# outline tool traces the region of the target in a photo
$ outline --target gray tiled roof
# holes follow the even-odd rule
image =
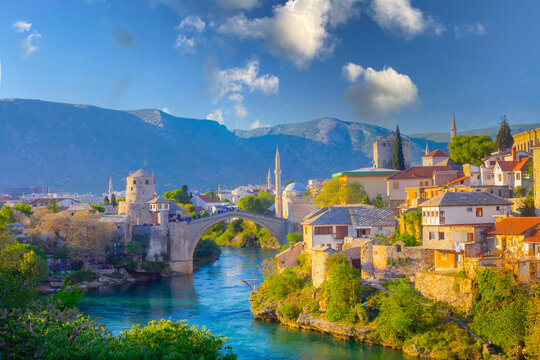
[[[486,205],[512,205],[512,202],[487,192],[481,191],[474,192],[446,192],[424,202],[419,206],[423,207],[438,206],[463,206]]]
[[[398,223],[392,211],[392,210],[384,208],[383,209],[362,205],[357,205],[353,206],[343,206],[325,207],[313,212],[306,217],[303,224],[308,225],[351,225],[354,227],[362,227],[371,226],[375,227],[388,226],[394,226]]]

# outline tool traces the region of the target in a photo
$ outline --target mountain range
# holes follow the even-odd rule
[[[4,186],[49,185],[52,191],[87,192],[104,193],[107,189],[110,176],[116,189],[125,189],[125,176],[141,167],[154,171],[159,191],[167,191],[187,184],[190,188],[202,190],[233,187],[243,184],[265,184],[269,167],[273,172],[276,147],[280,150],[283,182],[289,179],[305,182],[309,179],[324,179],[339,171],[361,168],[372,165],[372,143],[378,136],[385,135],[392,130],[373,125],[327,118],[249,130],[230,130],[214,121],[176,117],[156,109],[124,111],[106,109],[88,105],[80,105],[21,99],[2,99],[0,103],[0,131],[2,138],[0,145],[0,189]],[[430,149],[447,149],[447,140],[442,134],[417,134],[410,137],[412,163],[419,163],[427,142]],[[478,131],[492,136],[496,127]],[[540,126],[538,123],[520,126],[521,130]]]

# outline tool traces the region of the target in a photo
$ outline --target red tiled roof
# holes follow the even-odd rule
[[[528,170],[528,165],[531,160],[530,156],[525,158],[521,159],[521,160],[513,169],[513,171],[517,171]]]
[[[526,233],[527,231],[539,226],[540,226],[540,217],[509,217],[503,219],[495,224],[493,228],[487,233],[493,235],[518,235]]]
[[[387,178],[387,180],[409,179],[426,178],[432,178],[434,172],[439,171],[449,171],[453,169],[449,166],[415,166],[396,173]]]
[[[513,170],[518,164],[518,162],[516,161],[498,161],[499,167],[500,167],[502,171],[513,171]]]
[[[8,195],[0,195],[0,201],[6,201],[15,200],[19,200],[16,198],[14,198]]]
[[[199,194],[195,196],[197,196],[202,200],[207,203],[215,203],[220,202],[220,200],[212,198],[212,197],[205,195]]]
[[[424,156],[425,157],[449,157],[449,155],[441,150],[439,149],[436,150]]]

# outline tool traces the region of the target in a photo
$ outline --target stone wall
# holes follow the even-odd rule
[[[278,268],[283,269],[294,267],[298,263],[297,259],[299,255],[303,252],[304,248],[304,242],[299,242],[288,249],[276,255],[278,262]]]
[[[330,249],[331,250],[323,250],[313,251],[311,255],[312,265],[312,283],[314,287],[318,287],[324,283],[326,276],[326,267],[325,262],[328,257],[332,255],[334,251]]]
[[[415,277],[415,287],[424,297],[438,301],[443,301],[464,311],[468,312],[471,310],[473,303],[473,281],[468,278],[461,278],[454,276],[430,272],[418,272]]]

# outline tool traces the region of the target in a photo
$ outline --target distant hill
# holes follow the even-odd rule
[[[126,176],[133,170],[144,168],[155,171],[159,192],[177,188],[183,184],[200,190],[217,189],[219,183],[223,187],[232,187],[242,184],[265,184],[269,167],[273,169],[276,145],[280,149],[284,182],[289,179],[305,182],[311,178],[328,178],[336,172],[372,165],[372,143],[378,136],[388,134],[390,130],[377,126],[328,118],[245,131],[232,131],[214,121],[175,117],[155,109],[128,111],[111,110],[87,105],[79,105],[20,99],[0,99],[0,132],[2,136],[0,143],[0,193],[3,186],[49,185],[53,191],[106,192],[110,175],[116,189],[124,189]],[[446,149],[447,144],[435,138],[426,139],[416,134],[411,140],[413,162],[419,163],[427,140],[431,149]]]
[[[450,134],[445,132],[446,133],[433,132],[435,133],[420,133],[408,135],[413,138],[428,139],[435,142],[446,143],[450,142]],[[458,135],[489,135],[494,141],[499,130],[499,126],[491,127],[461,132],[458,131]],[[535,123],[531,124],[525,124],[511,125],[512,134],[516,134],[527,130],[540,127],[540,123]]]

